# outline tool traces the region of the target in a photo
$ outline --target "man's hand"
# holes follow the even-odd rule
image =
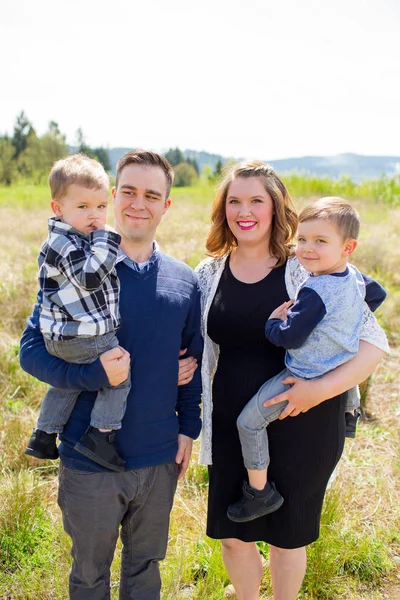
[[[278,307],[273,311],[269,317],[269,319],[280,319],[284,322],[287,318],[287,314],[288,310],[292,304],[293,304],[294,300],[289,300]]]
[[[188,467],[192,451],[193,439],[189,437],[182,434],[178,434],[178,450],[175,461],[179,465],[178,474],[178,480],[182,479]]]
[[[124,382],[128,378],[130,366],[130,355],[126,350],[119,346],[118,346],[100,355],[100,359],[101,363],[106,373],[111,386],[116,386]]]
[[[300,380],[292,376],[290,376],[281,381],[285,384],[292,385],[291,388],[269,400],[263,403],[266,407],[274,405],[288,399],[288,404],[283,411],[279,418],[281,420],[289,416],[293,417],[306,412],[311,408],[319,404],[330,397],[329,392],[325,388],[322,378],[317,380],[309,381]]]
[[[194,357],[188,357],[183,359],[179,359],[178,386],[184,385],[188,383],[192,380],[194,373],[198,366],[197,361]],[[187,349],[181,349],[179,356],[183,356],[186,353]]]

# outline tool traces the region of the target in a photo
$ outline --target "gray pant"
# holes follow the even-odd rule
[[[122,472],[112,472],[96,473],[71,470],[61,464],[59,478],[59,505],[62,512],[64,528],[72,539],[72,552],[73,562],[70,576],[69,591],[71,600],[110,600],[110,571],[120,527],[123,546],[120,579],[119,600],[159,600],[161,585],[159,562],[165,558],[168,539],[169,519],[177,483],[178,468],[175,463]]]
[[[266,408],[263,403],[289,389],[292,386],[282,384],[282,380],[293,375],[289,370],[285,369],[262,385],[257,393],[247,404],[242,411],[237,420],[237,425],[241,444],[245,467],[252,470],[262,470],[267,468],[270,462],[267,427],[272,422],[278,419],[284,409],[287,405],[289,401],[284,401]],[[348,393],[346,408],[347,411],[354,409],[359,405],[359,397],[357,388],[352,388]]]
[[[104,335],[87,338],[74,338],[69,340],[57,341],[45,339],[46,348],[50,354],[71,363],[80,364],[91,364],[103,353],[118,346],[118,339],[113,331]],[[130,377],[118,386],[99,389],[91,414],[91,426],[100,429],[116,430],[121,428],[121,422],[125,412],[127,399],[130,389]],[[43,401],[38,419],[37,428],[48,433],[60,433],[68,420],[81,391],[59,389],[51,387],[48,391]]]

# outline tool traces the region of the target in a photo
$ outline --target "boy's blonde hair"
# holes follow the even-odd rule
[[[339,197],[324,197],[303,209],[299,216],[299,223],[314,220],[325,220],[333,223],[344,240],[349,239],[357,239],[359,233],[360,223],[360,218],[358,213],[347,200]]]
[[[88,189],[109,189],[109,179],[102,165],[97,161],[88,157],[83,152],[66,157],[55,162],[50,172],[49,179],[49,183],[51,191],[52,199],[61,200],[66,194],[70,185],[75,184]]]

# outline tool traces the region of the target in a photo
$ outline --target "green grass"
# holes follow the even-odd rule
[[[70,564],[70,540],[62,529],[61,517],[56,500],[56,464],[32,460],[23,454],[46,386],[20,371],[18,360],[18,341],[36,294],[36,255],[46,232],[46,219],[50,212],[47,186],[20,185],[0,189],[0,213],[2,221],[0,254],[0,598],[36,599],[51,600],[65,598]],[[400,429],[398,421],[400,397],[396,376],[400,353],[397,349],[371,381],[365,408],[372,418],[362,423],[356,443],[347,445],[335,480],[327,495],[322,517],[321,538],[308,549],[309,565],[300,598],[326,600],[344,598],[348,600],[385,598],[380,587],[386,576],[395,572],[393,556],[400,555]],[[395,344],[400,340],[400,251],[397,239],[400,226],[400,208],[396,206],[397,184],[382,181],[355,185],[345,181],[335,182],[292,175],[287,181],[298,209],[309,202],[309,196],[339,194],[353,198],[362,218],[362,233],[354,261],[363,271],[377,278],[389,291],[389,297],[377,315]],[[172,516],[168,554],[163,564],[163,600],[177,600],[190,597],[196,600],[221,600],[228,578],[222,562],[220,543],[205,537],[206,498],[208,479],[206,470],[193,460],[187,476],[179,487]],[[164,251],[195,266],[203,257],[214,184],[202,182],[192,188],[172,188],[172,204],[159,229],[157,238]],[[121,547],[119,543],[112,569],[112,598],[117,599]],[[271,598],[270,577],[266,571],[261,598]],[[268,557],[268,545],[259,543],[259,550]]]

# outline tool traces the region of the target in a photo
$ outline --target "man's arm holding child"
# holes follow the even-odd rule
[[[47,352],[42,334],[39,328],[39,308],[42,295],[39,291],[38,301],[28,322],[21,340],[20,351],[20,364],[23,369],[38,379],[47,383],[57,388],[64,389],[95,391],[108,385],[117,385],[127,379],[130,362],[129,354],[121,348],[115,348],[105,353],[92,364],[76,364],[68,363],[51,355]]]
[[[179,423],[178,450],[176,461],[179,466],[179,478],[182,478],[188,466],[191,454],[193,439],[197,438],[201,429],[200,409],[201,387],[201,378],[200,369],[196,369],[194,373],[193,378],[187,383],[178,387],[178,392],[176,408]],[[200,293],[197,285],[192,295],[191,304],[186,321],[185,327],[182,333],[182,347],[187,349],[187,354],[195,359],[200,366],[203,344],[200,327],[201,312],[200,305]]]

